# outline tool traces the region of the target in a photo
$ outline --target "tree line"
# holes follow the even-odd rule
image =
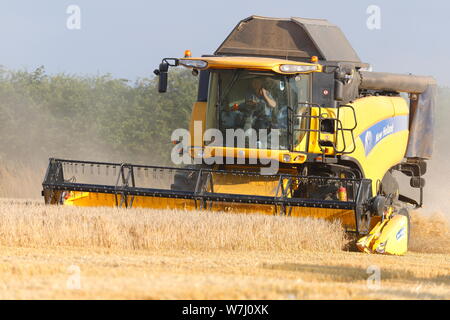
[[[150,163],[169,163],[171,146],[170,138],[172,131],[177,128],[187,128],[192,105],[195,99],[197,87],[197,79],[190,72],[173,70],[169,76],[169,91],[163,95],[157,92],[157,77],[140,79],[132,83],[125,79],[115,79],[110,75],[84,76],[64,74],[48,75],[42,66],[33,71],[14,71],[0,68],[0,156],[3,160],[43,162],[52,157],[108,161]]]

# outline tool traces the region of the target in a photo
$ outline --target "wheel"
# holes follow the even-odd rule
[[[397,200],[399,195],[399,185],[397,181],[390,171],[388,171],[384,176],[381,182],[381,194],[385,196],[390,196],[394,197],[391,199],[396,200]]]
[[[407,235],[408,233],[407,242],[407,246],[409,249],[409,245],[411,236],[411,223],[410,214],[408,209],[403,207],[404,208],[400,208],[397,214],[402,215],[406,217],[407,217]]]

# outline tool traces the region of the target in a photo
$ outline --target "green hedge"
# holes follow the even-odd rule
[[[3,159],[28,161],[47,161],[48,157],[66,157],[76,159],[84,159],[118,161],[131,161],[143,163],[168,163],[171,149],[170,136],[173,130],[180,127],[186,128],[188,124],[191,108],[195,98],[198,80],[188,72],[174,71],[170,73],[168,93],[162,94],[157,93],[157,79],[139,79],[133,84],[124,79],[113,79],[111,75],[91,76],[80,76],[63,74],[47,75],[42,67],[32,72],[20,71],[0,70],[0,130],[1,144],[0,155]]]

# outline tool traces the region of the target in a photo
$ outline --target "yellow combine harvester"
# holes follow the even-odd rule
[[[166,92],[169,67],[181,66],[191,69],[194,76],[199,76],[198,98],[193,106],[189,134],[174,135],[177,145],[172,155],[175,162],[189,164],[183,167],[164,167],[55,159],[51,159],[43,184],[45,203],[81,206],[114,206],[156,208],[205,209],[215,211],[339,219],[346,230],[358,236],[357,247],[367,253],[404,254],[407,250],[410,230],[409,209],[421,206],[427,160],[432,154],[433,118],[436,85],[433,78],[373,72],[359,58],[339,28],[326,21],[300,18],[282,19],[252,16],[240,22],[213,55],[193,58],[188,50],[183,58],[165,58],[155,72],[159,77],[159,92]],[[410,178],[410,186],[419,190],[419,200],[414,200],[403,193],[396,179],[396,171]]]

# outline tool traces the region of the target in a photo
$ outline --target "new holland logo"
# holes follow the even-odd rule
[[[376,123],[361,133],[360,138],[363,144],[365,151],[366,156],[377,146],[380,141],[389,136],[400,131],[408,129],[408,116],[401,115],[382,120]]]
[[[365,150],[370,150],[372,149],[374,144],[373,143],[373,136],[371,131],[369,130],[368,130],[365,135],[364,142],[364,146]]]
[[[404,231],[406,230],[404,226],[403,228],[402,228],[398,231],[396,235],[396,239],[399,240],[403,237],[404,237],[406,232]]]

